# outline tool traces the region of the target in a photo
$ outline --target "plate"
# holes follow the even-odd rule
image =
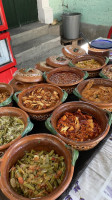
[[[93,40],[91,43],[91,47],[97,48],[100,49],[108,49],[112,48],[112,41],[107,40],[97,39],[98,40]]]

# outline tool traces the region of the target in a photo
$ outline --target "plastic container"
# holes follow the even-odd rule
[[[80,23],[80,19],[81,13],[66,13],[62,14],[62,20],[63,34],[63,38],[68,39],[75,39],[79,37],[79,31]]]

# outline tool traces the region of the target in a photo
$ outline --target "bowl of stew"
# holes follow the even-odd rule
[[[68,95],[68,94],[59,87],[57,86],[45,83],[44,84],[40,84],[26,89],[21,92],[18,92],[14,94],[14,99],[18,104],[18,106],[29,114],[32,118],[40,121],[43,120],[47,119],[48,117],[54,109],[65,101]],[[17,96],[18,94],[18,98]]]
[[[105,66],[101,71],[99,74],[101,78],[102,77],[103,78],[112,80],[112,64]]]
[[[74,166],[76,161],[78,157],[78,151],[73,149],[69,150],[66,144],[58,138],[52,135],[44,133],[43,134],[34,134],[23,138],[11,146],[4,155],[2,159],[0,160],[1,164],[0,171],[1,171],[0,182],[0,187],[3,193],[11,200],[28,200],[33,199],[38,200],[36,199],[45,200],[54,200],[60,196],[67,188],[71,182],[74,170]]]
[[[72,64],[71,62],[70,65],[78,68],[79,69],[84,70],[82,71],[87,71],[89,74],[89,78],[93,77],[97,77],[98,76],[100,71],[103,67],[107,65],[108,61],[108,59],[103,58],[105,57],[98,56],[88,55],[84,55],[86,56],[81,56],[72,60]]]
[[[94,147],[107,135],[110,128],[111,120],[111,115],[109,112],[109,119],[107,116],[105,112],[99,108],[91,104],[84,102],[80,102],[74,101],[76,102],[68,102],[61,105],[56,109],[53,112],[51,117],[46,120],[45,124],[47,129],[53,134],[60,138],[66,143],[72,146],[76,149],[82,151],[88,150],[93,148]]]
[[[78,84],[76,88],[74,89],[73,93],[80,99],[84,101],[89,102],[101,108],[102,109],[108,110],[108,111],[112,112],[112,81],[108,79],[98,78],[95,78],[91,79],[85,80]]]
[[[31,122],[29,117],[27,113],[19,108],[13,107],[1,107],[0,110],[0,152],[3,151],[4,151],[8,148],[15,142],[32,130],[33,126],[32,122]]]
[[[88,77],[88,73],[87,72],[83,72],[83,71],[79,69],[66,66],[65,67],[59,68],[54,69],[52,70],[48,73],[44,73],[44,77],[47,83],[49,83],[60,87],[65,90],[68,94],[72,93],[77,84]]]
[[[4,83],[0,83],[0,107],[7,106],[12,106],[12,98],[14,91],[12,86],[8,84]]]

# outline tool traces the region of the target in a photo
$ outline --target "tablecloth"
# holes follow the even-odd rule
[[[94,199],[102,200],[106,200],[109,199],[103,196],[102,197],[101,192],[102,188],[109,176],[112,171],[112,133],[111,135],[104,145],[98,153],[90,163],[78,180],[75,183],[73,187],[69,193],[70,194],[63,199],[65,200],[96,200]],[[112,199],[112,196],[109,198],[110,199]],[[112,180],[112,175],[111,177],[111,182]],[[111,193],[112,195],[112,190],[111,189]],[[100,198],[100,194],[101,196]]]

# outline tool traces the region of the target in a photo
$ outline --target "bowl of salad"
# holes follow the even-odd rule
[[[78,151],[73,149],[68,146],[61,140],[55,136],[48,134],[44,133],[40,134],[34,134],[23,138],[18,141],[11,146],[5,153],[2,159],[0,160],[1,164],[0,169],[1,173],[0,182],[0,188],[7,198],[11,200],[29,200],[33,199],[38,200],[36,199],[43,200],[54,200],[60,196],[67,188],[71,181],[73,175],[75,163],[78,157]]]

